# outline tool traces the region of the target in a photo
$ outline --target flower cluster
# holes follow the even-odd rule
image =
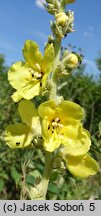
[[[28,146],[33,147],[35,137],[41,137],[42,141],[43,148],[47,151],[52,152],[58,149],[59,154],[60,154],[62,159],[66,160],[66,166],[72,174],[81,177],[86,177],[95,174],[98,169],[97,162],[88,155],[89,148],[90,150],[91,142],[89,132],[82,127],[81,121],[83,117],[83,109],[77,104],[73,102],[69,101],[64,101],[57,105],[55,101],[51,100],[45,102],[40,105],[37,110],[33,102],[26,100],[21,100],[18,107],[19,112],[23,123],[19,123],[8,126],[6,130],[5,137],[7,144],[12,148],[24,148]]]
[[[62,100],[57,96],[56,87],[56,79],[69,73],[78,67],[80,56],[72,52],[68,52],[60,59],[61,39],[68,33],[74,31],[72,30],[74,17],[73,13],[69,10],[66,14],[63,9],[65,5],[71,3],[75,2],[75,0],[65,0],[61,1],[47,0],[47,10],[55,16],[55,20],[51,25],[53,36],[52,40],[47,42],[44,52],[44,56],[39,50],[39,48],[36,42],[29,40],[26,41],[24,46],[22,50],[24,58],[24,62],[17,62],[11,66],[8,72],[8,80],[11,85],[15,90],[12,96],[13,102],[19,102],[18,106],[18,110],[21,117],[22,122],[13,124],[8,126],[5,132],[5,138],[6,142],[12,149],[17,148],[35,148],[37,143],[39,148],[43,148],[45,152],[48,152],[55,155],[61,159],[61,161],[64,161],[66,167],[73,175],[81,177],[87,177],[90,175],[94,175],[98,170],[98,166],[96,161],[90,156],[89,152],[91,144],[90,135],[88,131],[83,128],[82,121],[84,116],[84,112],[83,108],[79,105],[71,101],[66,100]],[[35,104],[30,100],[39,95],[43,95],[49,84],[49,82],[52,83],[52,87],[50,90],[50,95],[48,100],[42,103],[36,108]]]

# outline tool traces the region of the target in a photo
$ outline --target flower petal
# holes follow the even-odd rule
[[[64,138],[62,142],[64,145],[63,144],[63,149],[61,149],[61,152],[65,155],[78,156],[86,154],[89,151],[91,143],[90,136],[89,132],[83,128],[81,124],[76,124],[74,125],[70,125],[65,128],[66,132],[64,132],[64,137],[62,138]]]
[[[44,140],[47,140],[47,143],[49,141],[51,137],[49,132],[48,128],[50,124],[50,121],[45,118],[42,120],[42,136]]]
[[[42,81],[42,86],[41,90],[43,91],[47,86],[47,82],[49,73],[45,73],[42,78],[42,79],[41,83]]]
[[[19,91],[23,98],[27,99],[28,100],[29,100],[40,94],[40,83],[38,80],[37,82],[29,81],[26,80],[25,84],[24,85]]]
[[[24,148],[30,145],[33,137],[33,133],[32,135],[30,128],[24,124],[20,123],[16,123],[18,124],[9,125],[6,130],[5,135],[5,140],[6,142],[9,146],[10,147],[13,149],[16,148]]]
[[[55,151],[60,145],[61,144],[58,140],[54,139],[54,134],[49,141],[48,143],[46,139],[43,144],[45,150],[51,152]]]
[[[41,135],[41,127],[39,118],[37,109],[35,107],[34,103],[30,101],[26,100],[22,100],[19,104],[18,109],[19,112],[21,117],[22,122],[26,124],[32,129],[33,129],[34,133],[38,134],[36,135]]]
[[[54,60],[54,49],[53,44],[48,44],[48,46],[46,47],[43,59],[41,69],[42,67],[42,72],[46,73],[49,72],[47,73],[51,72]]]
[[[42,136],[44,140],[44,141],[43,145],[45,150],[51,152],[52,152],[57,149],[60,145],[61,143],[61,139],[59,135],[56,130],[52,131],[52,130],[47,128],[50,126],[50,122],[49,120],[45,118],[45,119],[42,120]]]
[[[84,114],[83,110],[81,106],[71,101],[64,101],[62,102],[61,102],[57,110],[58,114],[62,120],[63,121],[70,120],[70,122],[73,118],[73,122],[75,120],[79,120],[79,121],[83,118],[83,114]]]
[[[21,62],[16,62],[16,63],[12,65],[13,66],[9,69],[8,73],[8,77],[9,81],[13,88],[15,88],[18,92],[11,97],[17,102],[18,100],[19,102],[20,97],[30,100],[31,99],[37,95],[39,95],[40,89],[40,82],[39,80],[35,80],[32,76],[32,75],[29,70],[28,66]]]
[[[14,101],[14,102],[18,102],[23,98],[27,99],[28,100],[32,99],[33,98],[38,95],[39,95],[40,91],[40,83],[38,82],[34,84],[29,82],[30,83],[26,82],[28,83],[22,87],[22,88],[15,92],[14,92],[12,96],[11,96]]]
[[[54,132],[50,137],[49,135],[48,139],[44,139],[44,141],[43,145],[45,150],[51,152],[55,151],[60,145],[61,144],[61,140],[59,138],[57,133],[56,132],[55,130]]]
[[[23,55],[25,59],[29,66],[30,67],[34,69],[35,71],[36,69],[35,64],[39,63],[38,64],[40,65],[42,61],[43,57],[41,52],[39,50],[38,44],[31,40],[26,40],[25,44],[22,50],[23,51]]]
[[[82,178],[85,178],[91,175],[95,175],[97,172],[99,168],[97,162],[91,157],[87,154],[83,157],[79,157],[67,156],[67,158],[66,162],[67,168],[74,176]]]
[[[18,90],[23,86],[25,79],[31,80],[29,79],[31,79],[31,75],[28,70],[28,67],[22,62],[17,62],[11,66],[8,72],[8,78],[9,82],[14,89]]]
[[[20,101],[22,98],[22,97],[19,92],[20,91],[15,91],[12,96],[11,96],[13,100],[15,103]]]
[[[56,105],[55,102],[56,101],[50,100],[48,101],[47,101],[41,104],[38,109],[39,116],[42,118],[46,118],[50,120],[50,121],[54,118]]]

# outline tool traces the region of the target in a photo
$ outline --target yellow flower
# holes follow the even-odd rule
[[[53,44],[48,44],[45,50],[44,55],[43,57],[42,54],[39,50],[37,43],[33,42],[35,41],[27,40],[23,48],[23,55],[25,60],[25,64],[24,62],[17,62],[11,66],[11,67],[8,72],[8,79],[12,87],[16,90],[12,97],[15,102],[17,102],[23,98],[29,100],[36,96],[37,95],[39,95],[41,90],[46,87],[46,83],[48,76],[52,69],[54,58],[54,51]]]
[[[72,128],[71,129],[71,130],[67,132],[67,136],[63,138],[65,139],[64,140],[63,144],[59,150],[59,156],[66,162],[66,166],[67,168],[74,176],[82,178],[85,178],[91,175],[95,175],[97,172],[99,168],[97,163],[93,158],[89,156],[88,152],[90,148],[91,143],[90,138],[89,132],[82,127],[81,122],[78,126],[78,131],[75,132],[78,134],[74,134]],[[68,136],[68,134],[70,131],[70,136]],[[68,128],[67,129],[68,131]]]
[[[70,125],[66,126],[66,128],[64,130],[64,137],[63,144],[65,145],[62,145],[61,150],[61,151],[64,156],[67,155],[75,156],[79,156],[83,155],[89,151],[91,144],[90,135],[88,131],[82,127],[81,123],[79,123],[75,125]]]
[[[99,168],[99,167],[96,161],[90,156],[88,155],[90,154],[84,154],[86,155],[78,156],[73,156],[67,155],[67,157],[65,158],[67,169],[75,176],[81,178],[86,178],[91,175],[95,175],[98,172]]]
[[[35,136],[40,136],[41,134],[41,127],[39,117],[36,109],[35,108],[34,104],[31,101],[23,100],[19,103],[18,110],[20,114],[21,118],[21,119],[23,123],[19,123],[13,124],[8,126],[5,132],[5,140],[8,145],[13,149],[14,148],[23,148],[29,146],[30,146],[32,141]]]
[[[51,152],[58,148],[61,144],[67,146],[68,152],[70,154],[75,155],[82,155],[86,153],[89,149],[91,144],[90,139],[89,132],[82,128],[80,121],[82,120],[83,116],[83,109],[77,104],[73,102],[69,101],[65,101],[61,102],[58,106],[53,100],[50,100],[40,105],[38,109],[39,116],[41,117],[42,121],[42,134],[44,141],[44,145],[43,143],[45,150],[46,150]]]
[[[57,25],[64,27],[66,24],[68,20],[68,16],[63,12],[59,12],[61,13],[57,13],[55,16]]]

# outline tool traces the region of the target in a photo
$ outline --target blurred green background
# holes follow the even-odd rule
[[[19,199],[21,192],[21,188],[24,189],[24,184],[31,185],[35,182],[35,178],[41,176],[43,172],[44,166],[44,153],[39,150],[33,150],[28,149],[12,150],[5,144],[4,139],[4,132],[7,125],[14,123],[20,120],[17,109],[17,104],[15,104],[10,97],[13,91],[7,80],[7,72],[8,68],[5,64],[5,59],[3,55],[0,55],[0,199]],[[74,101],[81,105],[85,110],[85,118],[83,122],[85,128],[89,130],[91,134],[92,143],[91,152],[92,156],[98,161],[100,168],[101,166],[101,108],[101,73],[100,75],[101,67],[101,54],[96,60],[96,65],[99,70],[99,74],[96,79],[90,72],[90,75],[85,72],[86,65],[82,64],[78,69],[69,76],[65,77],[58,81],[58,90],[60,94],[64,96],[64,99],[69,99]],[[57,199],[62,200],[68,199],[72,200],[85,199],[101,199],[101,170],[94,176],[84,180],[81,180],[72,176],[67,170],[53,170],[52,173],[47,195],[47,199]],[[40,98],[40,97],[36,101],[39,105],[44,98]]]

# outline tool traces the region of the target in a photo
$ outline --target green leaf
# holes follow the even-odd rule
[[[2,172],[0,173],[0,177],[1,177],[6,180],[8,180],[8,175]]]
[[[34,176],[34,178],[41,177],[41,175],[40,171],[36,170],[35,170],[31,172],[30,171],[30,175]]]
[[[17,185],[19,183],[21,176],[20,172],[19,174],[15,167],[14,166],[11,170],[11,175]]]
[[[59,174],[58,171],[53,171],[51,175],[51,181],[55,181],[57,178]]]
[[[44,169],[44,168],[42,164],[37,164],[37,169],[39,169],[42,173]]]
[[[68,190],[68,185],[66,184],[65,183],[62,189],[63,192],[67,192]]]
[[[59,193],[59,189],[57,185],[50,183],[49,186],[48,191],[52,192],[53,193],[57,193],[55,194]]]
[[[26,182],[29,184],[33,184],[35,181],[35,177],[29,174],[26,176]]]

